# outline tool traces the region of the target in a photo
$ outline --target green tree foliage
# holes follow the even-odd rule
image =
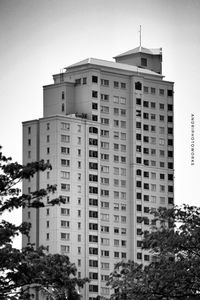
[[[161,208],[155,213],[155,219],[157,226],[153,225],[151,233],[144,234],[143,249],[149,250],[152,257],[150,264],[146,266],[140,265],[132,261],[124,262],[120,262],[116,267],[114,271],[111,275],[108,284],[116,291],[110,299],[127,299],[141,300],[145,299],[149,300],[168,299],[172,300],[185,299],[200,299],[200,208],[186,205],[168,210]]]
[[[49,299],[61,300],[65,299],[72,300],[77,300],[80,298],[76,287],[82,287],[88,279],[77,279],[76,274],[77,270],[74,264],[70,262],[68,257],[64,255],[54,254],[46,254],[45,248],[41,247],[37,249],[31,244],[21,250],[14,248],[12,244],[12,240],[16,235],[23,234],[28,235],[30,228],[30,224],[25,222],[18,226],[1,219],[0,226],[0,300],[7,300],[30,299],[35,296],[32,291],[42,292],[50,297]],[[44,163],[44,161],[34,162],[28,164],[24,166],[16,162],[12,162],[11,158],[4,156],[0,147],[0,214],[22,207],[31,207],[37,209],[45,206],[43,198],[51,193],[55,193],[57,186],[51,186],[46,189],[42,189],[35,191],[28,195],[22,194],[17,184],[24,179],[29,179],[37,174],[51,168],[50,164]],[[47,204],[53,206],[64,202],[64,200],[60,197],[52,200]]]

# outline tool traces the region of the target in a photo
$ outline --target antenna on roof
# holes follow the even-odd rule
[[[139,37],[139,51],[141,51],[141,26],[140,24]]]

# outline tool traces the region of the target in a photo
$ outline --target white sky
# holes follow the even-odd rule
[[[152,48],[163,47],[163,72],[166,80],[175,82],[175,200],[177,204],[187,203],[199,205],[197,180],[200,169],[200,102],[200,0],[78,0],[0,0],[0,113],[0,142],[6,155],[12,156],[14,160],[21,162],[22,152],[22,131],[21,122],[42,117],[42,99],[43,95],[42,86],[52,83],[52,74],[59,73],[62,68],[88,57],[92,57],[109,60],[116,55],[139,46],[139,25],[142,25],[142,46]],[[195,117],[195,165],[191,166],[190,160],[191,116],[192,112]],[[19,212],[14,218],[20,220]]]

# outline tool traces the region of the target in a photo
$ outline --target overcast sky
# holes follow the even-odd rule
[[[176,204],[187,203],[199,205],[198,180],[200,169],[200,28],[200,0],[78,0],[0,0],[0,113],[0,143],[3,147],[5,153],[20,162],[22,155],[22,135],[21,122],[42,117],[42,85],[52,84],[52,75],[59,72],[63,68],[80,60],[90,57],[111,60],[113,56],[139,46],[139,25],[142,25],[142,46],[152,48],[163,47],[163,72],[166,80],[175,81],[175,92],[174,96],[175,112],[175,198]],[[191,134],[191,114],[194,114],[195,124],[195,165],[191,166],[190,144]]]

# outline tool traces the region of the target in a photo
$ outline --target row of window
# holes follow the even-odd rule
[[[116,127],[126,128],[126,121],[114,120],[113,121],[113,126]],[[101,118],[101,124],[106,125],[110,125],[110,119],[108,118]]]
[[[69,131],[70,129],[70,123],[62,122],[60,124],[60,128],[63,130],[65,130]],[[81,125],[78,124],[77,127],[77,132],[81,132]],[[50,130],[50,123],[46,123],[46,129],[49,130]],[[31,126],[28,126],[28,134],[31,134]],[[49,135],[47,138],[47,142],[49,142]]]
[[[152,197],[151,199],[149,195],[145,194],[143,196],[143,200],[146,202],[150,201],[150,200],[155,203],[156,202],[156,198],[153,197],[155,196],[150,196]],[[142,200],[142,193],[140,192],[136,192],[136,199],[138,200]],[[169,197],[167,198],[168,200],[168,204],[173,204],[174,202],[174,201],[173,197]],[[160,197],[160,201],[163,201],[162,205],[163,204],[165,203],[165,197]]]
[[[154,160],[150,160],[144,159],[143,161],[143,165],[147,166],[158,167],[158,162]],[[161,161],[160,163],[159,161],[159,166],[160,168],[164,168],[173,169],[173,162],[168,162],[166,165],[166,163]],[[140,157],[136,157],[136,163],[138,164],[142,164],[142,158]]]
[[[170,127],[167,128],[163,126],[160,126],[157,128],[155,125],[143,124],[143,127],[141,122],[140,122],[136,122],[136,129],[143,129],[145,131],[149,131],[155,133],[156,133],[156,129],[159,129],[158,132],[160,134],[165,134],[166,129],[167,130],[167,134],[173,134],[173,129],[174,128]]]
[[[122,180],[116,179],[114,177],[113,182],[114,186],[126,187],[126,180]],[[105,185],[109,185],[110,183],[110,179],[108,178],[101,177],[101,184]]]
[[[126,169],[124,168],[113,167],[113,174],[115,175],[119,175],[126,176]],[[108,166],[101,166],[101,172],[104,173],[110,173],[110,167]]]
[[[121,143],[121,145],[114,143],[113,146],[113,150],[117,150],[118,151],[121,147],[121,151],[124,152],[126,151],[126,145],[122,145]],[[107,150],[109,150],[110,146],[110,144],[111,143],[107,142],[102,141],[101,144],[101,148]],[[122,135],[123,137],[124,140],[126,137],[126,135]],[[127,160],[125,159],[121,159],[125,161]]]
[[[144,112],[143,115],[143,119],[149,120],[150,119],[152,121],[156,121],[157,115],[153,113]],[[172,123],[173,121],[173,116],[168,115],[167,117],[167,121],[168,123]],[[136,117],[142,117],[142,113],[141,110],[137,109],[136,112]],[[160,122],[164,122],[165,120],[165,115],[159,115],[159,120]]]
[[[158,175],[154,172],[143,171],[143,176],[144,178],[148,178],[150,177],[149,175],[151,174],[151,179],[156,179],[156,175]],[[142,171],[141,169],[137,169],[136,171],[136,175],[138,176],[142,176]],[[160,174],[159,176],[160,180],[165,180],[165,174],[161,173]],[[168,174],[168,179],[169,181],[173,181],[173,174]]]
[[[126,83],[117,81],[114,81],[113,83],[113,87],[116,88],[126,89]],[[101,85],[108,87],[109,87],[110,83],[108,79],[101,79],[100,81]],[[92,83],[98,84],[99,80],[98,76],[94,76],[93,74],[92,79]]]
[[[143,154],[147,155],[156,156],[158,153],[159,157],[165,157],[167,153],[167,157],[169,158],[173,158],[173,152],[172,150],[168,150],[167,152],[164,150],[158,150],[153,148],[149,148],[143,147],[143,148],[139,145],[137,145],[136,148],[136,152],[140,153],[143,149]]]
[[[162,88],[159,88],[158,91],[159,96],[165,96],[165,93],[168,97],[172,97],[173,95],[173,90],[169,89],[166,90]],[[144,93],[150,93],[154,95],[156,94],[156,89],[155,87],[151,87],[143,86],[143,89]],[[138,81],[139,82],[135,82],[135,88],[136,90],[140,90],[141,92],[142,88],[142,83]]]
[[[142,135],[143,134],[136,133],[136,139],[137,141],[141,141],[143,140],[144,143],[148,143],[150,142],[151,144],[155,144],[157,143],[156,138],[156,137],[145,136],[145,134],[142,139]],[[165,139],[163,138],[159,138],[158,140],[158,144],[162,146],[166,145],[165,144]],[[167,141],[169,146],[173,146],[173,139],[168,139]]]
[[[143,103],[143,107],[147,108],[156,109],[156,107],[158,104],[158,103],[151,101],[150,102],[146,100],[144,100]],[[168,111],[173,111],[173,105],[171,104],[167,104],[167,106],[163,103],[159,103],[159,110],[165,110],[166,106]],[[142,103],[142,102],[141,98],[136,98],[136,103],[137,105],[141,105]]]
[[[113,114],[119,116],[125,117],[127,112],[126,113],[126,109],[113,108]],[[102,106],[102,104],[100,108],[101,112],[102,113],[109,114],[110,110],[111,109],[107,106]],[[92,103],[92,109],[94,110],[98,110],[98,104],[96,103]]]
[[[113,103],[118,104],[126,105],[127,101],[125,97],[113,96]],[[109,102],[110,100],[110,95],[106,94],[100,94],[100,97],[101,101]],[[93,98],[97,98],[98,97],[98,94],[95,94],[97,97],[93,97]],[[113,113],[114,112],[115,113],[118,111],[114,109]],[[123,116],[123,111],[122,114]]]
[[[138,180],[136,182],[136,187],[138,188],[142,188],[142,186],[144,190],[148,190],[155,191],[157,190],[156,184],[143,183],[143,187],[142,184],[142,182]],[[166,188],[165,185],[160,185],[160,192],[165,192]],[[173,191],[173,186],[168,186],[168,192],[172,193]]]
[[[155,203],[153,204],[157,203],[157,199],[159,199],[159,204],[164,205],[162,204],[166,204],[166,199],[165,197],[161,197],[145,195],[144,194],[145,198],[144,196],[144,201],[149,201],[151,203]],[[169,203],[168,201],[168,204],[172,204],[174,203]]]

